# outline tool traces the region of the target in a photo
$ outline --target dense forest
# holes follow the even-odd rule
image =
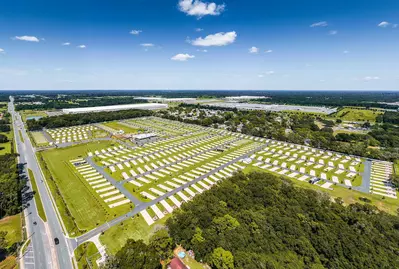
[[[111,113],[107,112],[84,113],[78,114],[68,114],[57,116],[40,118],[39,120],[34,119],[30,120],[27,120],[27,126],[30,131],[39,130],[46,128],[55,128],[72,126],[77,125],[81,125],[100,122],[118,120],[140,117],[149,116],[153,114],[153,111],[143,110],[124,110],[120,111],[115,111]]]
[[[378,120],[381,122],[395,124],[399,124],[399,113],[397,112],[386,112],[377,119]]]
[[[147,100],[134,99],[134,97],[124,97],[102,98],[96,98],[80,100],[79,99],[71,100],[69,95],[68,98],[52,99],[46,99],[40,100],[41,104],[33,103],[29,103],[17,104],[15,108],[17,111],[24,110],[47,110],[68,108],[83,107],[92,107],[113,105],[130,104],[143,103],[147,103]]]
[[[167,231],[163,230],[147,245],[140,241],[130,240],[114,257],[110,257],[105,268],[158,268],[155,259],[168,260],[173,246],[181,244],[184,248],[193,250],[198,261],[202,261],[217,269],[242,268],[246,269],[265,268],[383,268],[399,268],[399,217],[387,214],[368,204],[363,205],[359,204],[343,205],[342,199],[338,198],[332,201],[329,195],[322,192],[296,187],[289,181],[269,174],[256,172],[246,175],[239,173],[208,191],[206,195],[196,196],[190,203],[186,203],[167,220]]]
[[[6,154],[4,155],[0,155],[0,212],[0,218],[9,215],[13,215],[21,211],[21,191],[24,184],[19,178],[18,169],[16,160],[17,154]]]
[[[251,90],[201,90],[197,91],[177,90],[172,91],[168,90],[110,90],[108,91],[20,91],[15,99],[16,103],[21,102],[27,102],[42,101],[48,99],[75,100],[81,98],[90,98],[110,96],[118,97],[131,96],[159,96],[169,98],[196,98],[200,97],[213,98],[223,98],[229,96],[265,96],[268,98],[258,101],[269,103],[306,105],[323,106],[335,106],[339,107],[343,106],[372,107],[395,109],[399,108],[399,105],[390,105],[385,103],[399,102],[399,92],[384,92],[378,91],[362,92],[360,95],[358,91],[273,91]]]
[[[336,123],[307,113],[284,113],[261,111],[241,111],[234,109],[221,109],[217,107],[183,104],[169,111],[179,111],[179,115],[173,115],[164,110],[158,113],[159,116],[174,120],[206,126],[217,127],[219,123],[226,125],[227,129],[234,132],[239,131],[245,134],[256,136],[263,137],[299,144],[306,144],[314,147],[377,159],[394,160],[399,158],[399,135],[398,128],[392,125],[385,124],[373,126],[372,130],[368,134],[348,135],[343,135],[335,136],[331,127]],[[180,116],[181,111],[188,113],[194,109],[203,109],[225,111],[221,116],[208,116],[202,113],[196,119],[184,118]],[[322,129],[316,124],[316,120],[323,123],[325,125]],[[382,149],[374,148],[378,146]]]

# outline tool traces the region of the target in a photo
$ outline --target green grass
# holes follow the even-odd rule
[[[33,173],[31,169],[28,169],[29,176],[31,183],[33,191],[35,191],[34,200],[35,198],[36,207],[39,215],[42,219],[42,220],[46,222],[47,220],[43,205],[40,196],[35,178]]]
[[[152,235],[155,232],[161,227],[163,227],[168,217],[172,216],[169,214],[164,217],[163,219],[156,221],[153,225],[149,226],[141,215],[138,215],[110,228],[101,235],[100,238],[101,243],[106,245],[108,254],[114,254],[124,246],[128,239],[141,240],[148,243],[149,239]]]
[[[0,155],[2,155],[6,154],[11,153],[11,147],[12,143],[11,142],[13,139],[13,130],[9,131],[11,132],[1,132],[0,134],[2,134],[8,137],[9,141],[5,143],[1,143],[0,146],[1,150],[0,148]]]
[[[22,240],[21,216],[20,214],[16,214],[16,215],[6,217],[0,220],[0,231],[5,231],[7,232],[6,239],[7,243],[7,247],[11,246],[15,243],[21,242]]]
[[[6,259],[0,262],[0,269],[4,269],[19,268],[17,261],[15,256],[7,256]]]
[[[124,125],[114,121],[115,122],[110,122],[102,123],[102,124],[115,130],[116,131],[122,130],[123,131],[126,133],[132,133],[134,134],[139,132],[140,131],[142,130],[130,127]]]
[[[28,117],[47,117],[47,114],[43,111],[27,110],[23,110],[25,111],[20,111],[21,116],[23,121],[26,122],[26,121]]]
[[[30,133],[34,141],[35,145],[39,146],[48,145],[48,141],[47,140],[43,134],[42,132],[32,132]]]
[[[394,163],[394,170],[396,175],[399,176],[399,160],[396,160]]]
[[[29,245],[31,241],[31,239],[28,239],[26,243],[25,242],[21,251],[23,255],[24,254]]]
[[[69,161],[77,158],[87,156],[87,152],[107,147],[117,145],[112,141],[100,141],[91,143],[76,145],[71,147],[58,149],[52,149],[38,153],[40,158],[41,155],[45,163],[41,163],[42,167],[46,165],[47,169],[43,169],[51,191],[56,200],[57,206],[64,221],[66,227],[71,236],[78,235],[88,231],[110,220],[131,210],[131,204],[124,205],[111,209],[79,174],[78,174]]]
[[[101,258],[101,256],[97,248],[93,242],[87,242],[82,244],[75,249],[75,256],[78,266],[79,269],[84,269],[88,268],[97,269],[98,267],[96,261],[97,259]],[[89,267],[89,262],[90,264],[91,267]]]
[[[377,117],[378,116],[384,113],[382,112],[373,110],[359,109],[349,108],[345,108],[337,112],[336,117],[342,120],[347,121],[366,121],[375,122]]]
[[[24,143],[24,140],[21,130],[19,130],[19,135],[22,143]]]
[[[366,204],[358,198],[365,197],[371,200],[370,204],[375,206],[379,209],[388,213],[395,215],[397,215],[397,210],[399,206],[399,201],[396,199],[388,198],[384,198],[378,195],[368,194],[352,190],[342,187],[336,185],[332,185],[333,190],[323,189],[318,186],[311,184],[306,181],[300,181],[286,176],[282,176],[277,173],[273,173],[269,171],[260,168],[249,166],[244,169],[244,173],[248,173],[254,171],[262,172],[271,174],[288,179],[298,186],[318,191],[322,191],[328,193],[334,198],[341,197],[345,204],[350,204],[357,203]]]

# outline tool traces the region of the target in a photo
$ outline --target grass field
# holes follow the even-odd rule
[[[378,116],[384,113],[382,112],[373,110],[359,109],[349,108],[345,108],[336,113],[336,117],[344,121],[366,121],[375,122],[377,117]]]
[[[21,242],[22,240],[21,218],[21,217],[20,213],[16,215],[10,216],[4,218],[0,220],[0,231],[6,231],[7,233],[6,237],[7,243],[7,247],[11,246],[15,243]]]
[[[97,258],[98,259],[102,257],[101,256],[98,252],[97,248],[93,242],[87,242],[82,244],[76,249],[75,250],[75,257],[78,264],[78,268],[80,269],[84,269],[88,268],[97,269],[98,267],[96,263]],[[91,267],[89,267],[89,262],[90,264]]]
[[[68,231],[71,236],[77,235],[83,233],[116,217],[125,213],[131,209],[129,204],[111,209],[105,203],[83,178],[80,177],[73,168],[69,161],[81,157],[87,156],[87,152],[115,145],[113,141],[100,141],[91,143],[78,145],[66,148],[49,150],[39,153],[39,156],[42,156],[47,167],[46,172],[46,178],[54,197],[56,197],[58,207],[60,211]],[[55,181],[50,180],[51,176]]]
[[[28,169],[29,176],[32,186],[33,191],[35,191],[34,200],[35,198],[36,207],[39,215],[42,219],[42,220],[46,222],[47,220],[43,205],[40,196],[37,185],[36,180],[33,173],[31,169]]]
[[[396,160],[394,164],[394,166],[395,174],[399,176],[399,160]]]
[[[6,259],[1,262],[0,263],[0,269],[10,269],[19,268],[18,265],[17,261],[15,256],[8,256]]]
[[[102,123],[102,124],[115,130],[116,131],[121,130],[125,132],[126,133],[132,133],[134,134],[139,132],[140,131],[142,130],[126,126],[117,122],[108,122],[106,123]]]
[[[45,137],[42,132],[32,132],[30,133],[34,141],[34,143],[38,146],[47,145],[48,143],[47,139]]]
[[[43,111],[26,110],[22,111],[20,111],[21,116],[23,121],[25,122],[28,119],[26,118],[33,117],[47,117],[47,114]]]
[[[129,219],[117,225],[112,227],[103,233],[100,237],[101,243],[106,245],[108,253],[112,254],[116,254],[116,252],[122,248],[128,239],[141,240],[148,243],[149,239],[155,231],[164,226],[164,224],[170,215],[170,213],[162,219],[155,222],[152,226],[148,226],[144,219],[139,215]]]
[[[11,153],[11,147],[12,143],[11,142],[13,139],[13,130],[9,131],[11,132],[1,132],[0,134],[2,134],[8,137],[9,141],[10,142],[2,143],[0,144],[0,148],[3,148],[1,149],[0,150],[0,155],[5,155],[3,154]]]

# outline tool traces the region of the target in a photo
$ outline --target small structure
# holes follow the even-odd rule
[[[172,259],[168,266],[169,269],[187,269],[187,268],[184,264],[179,258],[176,257]]]
[[[157,137],[157,134],[155,133],[145,133],[143,134],[139,134],[133,135],[131,136],[132,140],[139,141],[140,141],[151,138]]]

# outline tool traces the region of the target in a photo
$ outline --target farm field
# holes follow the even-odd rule
[[[373,110],[359,109],[349,108],[345,108],[336,113],[336,118],[338,118],[344,121],[366,121],[375,122],[377,117],[382,114],[384,113],[379,111]]]
[[[114,141],[100,141],[59,149],[52,149],[39,153],[48,169],[46,177],[47,182],[51,183],[50,188],[55,197],[58,189],[62,197],[57,198],[64,200],[57,203],[58,206],[64,214],[61,214],[64,218],[68,231],[73,234],[89,230],[130,210],[130,206],[126,205],[116,208],[109,208],[85,180],[75,171],[73,166],[69,161],[83,156],[89,151],[108,146],[115,145]],[[76,230],[71,218],[75,221],[78,230]],[[54,180],[54,182],[50,179],[51,176]],[[68,210],[71,217],[68,216]]]

